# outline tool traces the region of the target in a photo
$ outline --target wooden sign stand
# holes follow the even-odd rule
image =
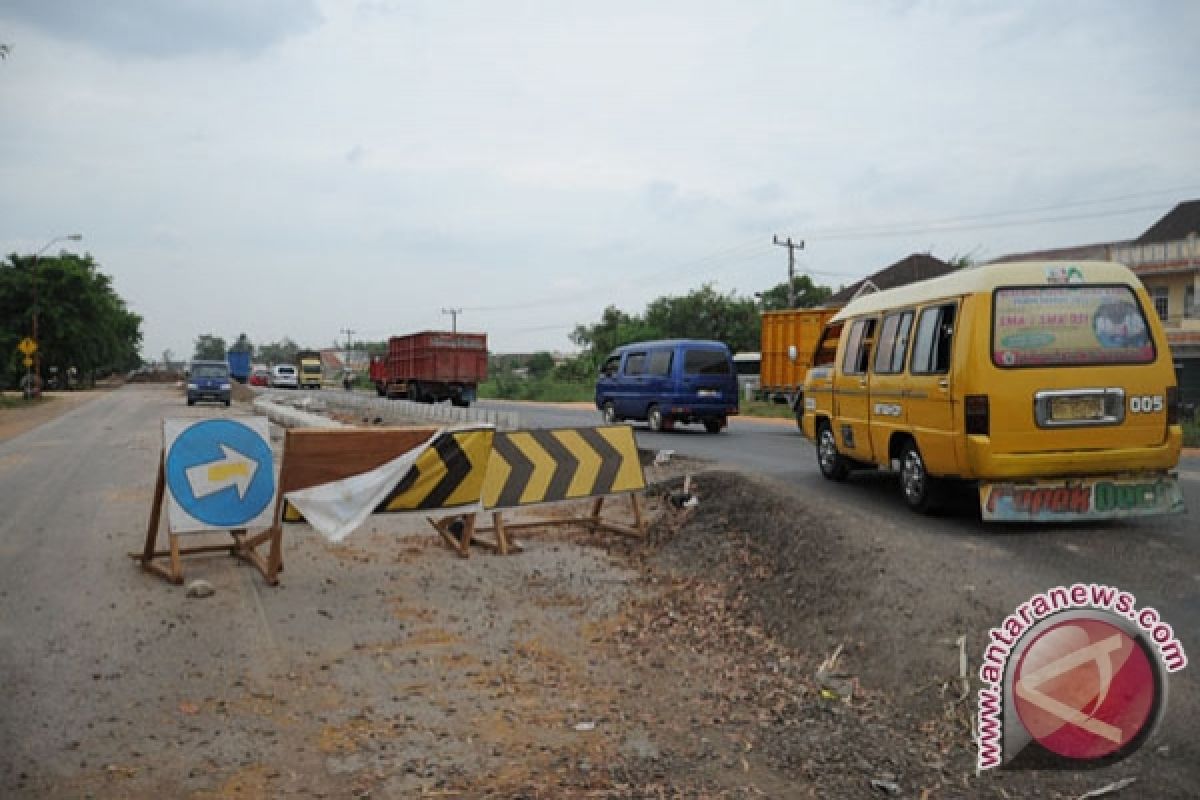
[[[600,496],[593,499],[590,515],[586,516],[542,520],[519,523],[505,523],[502,510],[491,511],[493,522],[492,527],[484,528],[476,527],[476,513],[446,517],[436,520],[431,517],[426,518],[438,532],[449,547],[463,558],[469,557],[471,545],[484,547],[502,555],[523,551],[522,546],[508,535],[513,531],[539,528],[581,525],[594,534],[605,531],[636,538],[645,536],[646,526],[642,510],[640,493],[629,493],[634,519],[633,528],[601,517],[604,503],[610,496]],[[480,537],[479,534],[492,534],[493,538]]]
[[[279,521],[280,503],[277,499],[273,527],[249,537],[246,528],[227,531],[234,541],[224,544],[212,544],[180,547],[180,535],[192,536],[197,534],[180,534],[168,532],[169,542],[166,550],[156,550],[166,489],[164,453],[160,453],[154,497],[143,552],[129,554],[131,558],[139,561],[143,570],[155,574],[176,585],[183,584],[182,561],[183,556],[205,553],[226,552],[256,567],[270,586],[279,585],[278,574],[282,569],[282,531]],[[271,547],[265,558],[257,550],[265,543]],[[165,565],[155,559],[167,558],[169,562]]]

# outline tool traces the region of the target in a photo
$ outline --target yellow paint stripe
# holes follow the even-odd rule
[[[602,463],[600,456],[586,442],[575,429],[566,429],[553,432],[554,437],[580,462],[567,491],[567,498],[587,497],[592,494]]]
[[[513,433],[510,438],[513,445],[523,453],[533,463],[533,470],[519,500],[522,504],[543,502],[556,466],[554,459],[538,444],[530,433]]]
[[[489,508],[494,508],[508,480],[511,469],[507,462],[500,457],[493,448],[489,457],[482,493],[484,507]]]
[[[488,458],[491,452],[493,431],[488,429],[454,434],[454,439],[468,459],[471,465],[469,473],[447,499],[446,506],[459,506],[478,502],[481,495]]]
[[[214,483],[220,482],[238,476],[247,476],[250,474],[248,462],[238,461],[230,463],[219,463],[208,466],[208,480]]]
[[[608,441],[622,456],[620,468],[612,486],[612,492],[641,490],[645,488],[645,480],[632,430],[629,426],[611,426],[597,428],[597,433]]]
[[[387,506],[388,511],[414,510],[438,484],[447,471],[446,467],[435,449],[431,446],[419,456],[414,466],[419,470],[419,477],[409,489],[402,494],[392,499]]]

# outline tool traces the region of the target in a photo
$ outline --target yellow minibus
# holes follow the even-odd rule
[[[815,443],[820,471],[830,480],[843,480],[853,468],[881,468],[899,473],[903,497],[914,511],[934,508],[954,480],[976,482],[983,519],[1013,521],[1091,519],[1183,512],[1182,490],[1174,473],[1182,446],[1177,387],[1170,350],[1155,310],[1138,278],[1123,265],[1105,262],[1027,262],[985,265],[858,298],[833,316],[824,328],[803,387],[801,429]]]

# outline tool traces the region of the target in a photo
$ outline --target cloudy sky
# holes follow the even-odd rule
[[[0,0],[0,42],[12,48],[0,68],[0,253],[30,253],[56,235],[75,231],[144,323],[146,357],[189,355],[200,333],[328,347],[350,327],[360,339],[451,326],[442,309],[461,309],[459,329],[488,331],[493,350],[572,349],[566,333],[612,304],[634,313],[658,295],[685,293],[706,283],[748,296],[786,278],[787,251],[770,243],[774,234],[806,240],[798,264],[818,281],[837,287],[915,252],[986,259],[1013,251],[1134,237],[1179,201],[1200,196],[1200,4],[1193,2],[621,2],[478,2],[386,0]]]

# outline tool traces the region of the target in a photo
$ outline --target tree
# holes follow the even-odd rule
[[[9,256],[7,262],[0,262],[0,350],[4,371],[9,380],[16,380],[25,370],[15,346],[23,337],[32,333],[33,297],[37,294],[39,362],[44,368],[55,366],[64,370],[74,366],[82,375],[92,377],[133,369],[140,365],[141,317],[127,310],[123,299],[113,291],[110,278],[101,272],[91,255],[80,256],[63,252],[56,257]]]
[[[535,378],[540,378],[545,376],[554,370],[555,364],[554,360],[549,352],[539,351],[530,356],[526,365],[530,377]]]
[[[797,308],[809,308],[821,305],[829,299],[834,292],[830,287],[814,284],[811,278],[807,275],[798,275],[793,278],[793,284]],[[762,302],[762,310],[782,310],[788,308],[788,286],[786,280],[759,295]]]
[[[226,356],[226,344],[224,338],[211,334],[203,334],[196,339],[193,360],[224,360]]]
[[[252,357],[255,351],[254,346],[248,337],[246,333],[242,332],[238,337],[233,346],[228,349],[232,352],[245,352],[250,353]]]
[[[258,346],[258,357],[261,361],[271,364],[296,364],[296,355],[300,349],[296,343],[287,337],[280,341]]]

